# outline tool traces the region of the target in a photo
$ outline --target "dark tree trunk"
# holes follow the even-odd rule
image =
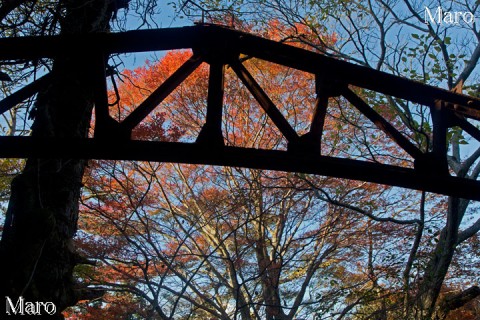
[[[427,265],[425,272],[423,281],[420,285],[415,307],[416,311],[415,319],[423,320],[436,318],[435,311],[442,286],[453,258],[458,241],[459,227],[467,207],[468,203],[466,200],[450,197],[448,206],[447,223],[444,229],[440,232],[437,244]]]
[[[86,161],[67,159],[28,159],[22,174],[15,178],[12,184],[11,196],[0,246],[1,265],[0,276],[1,297],[9,296],[15,303],[20,295],[27,301],[49,301],[55,303],[58,318],[63,318],[59,313],[67,307],[75,304],[82,296],[82,292],[76,288],[72,273],[78,261],[72,241],[77,230],[78,206],[81,184]],[[71,52],[55,59],[53,67],[53,80],[49,87],[38,95],[32,132],[33,137],[86,137],[94,104],[94,90],[91,78],[91,69],[95,64],[90,57],[95,57],[95,48],[85,48],[84,52]],[[75,34],[108,31],[108,24],[114,7],[109,0],[70,0],[62,2],[66,13],[61,25],[63,34]],[[5,299],[1,304],[5,307]]]

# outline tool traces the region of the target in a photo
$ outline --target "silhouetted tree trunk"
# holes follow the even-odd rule
[[[430,259],[424,275],[424,280],[420,287],[419,296],[417,300],[417,304],[416,319],[422,319],[431,318],[434,313],[437,300],[443,283],[454,254],[458,239],[458,229],[463,213],[460,204],[460,200],[456,198],[450,198],[446,227],[441,231],[437,245]]]
[[[424,279],[420,285],[420,289],[416,301],[416,319],[434,319],[436,320],[445,319],[450,311],[457,309],[480,295],[480,289],[476,286],[471,287],[459,293],[440,298],[440,292],[456,249],[458,245],[469,237],[469,232],[473,234],[477,232],[475,226],[464,231],[459,231],[461,222],[464,216],[468,206],[468,200],[449,197],[447,221],[445,228],[439,234],[437,244],[432,254],[426,269]]]
[[[73,269],[79,261],[72,243],[72,239],[77,229],[79,195],[86,160],[58,159],[28,159],[22,174],[15,178],[12,184],[11,196],[0,246],[0,255],[2,259],[2,269],[0,273],[1,297],[8,296],[15,302],[20,295],[27,301],[52,301],[56,306],[58,318],[63,318],[60,313],[63,309],[74,304],[87,293],[76,287],[72,275]],[[94,104],[94,90],[91,79],[91,69],[93,64],[89,56],[94,56],[96,48],[85,48],[83,52],[70,52],[56,58],[53,65],[53,80],[47,89],[38,95],[35,109],[32,135],[36,137],[86,137]],[[61,23],[61,34],[76,34],[108,31],[113,8],[112,0],[69,0],[61,2],[65,15]]]

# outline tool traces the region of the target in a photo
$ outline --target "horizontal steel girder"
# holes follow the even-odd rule
[[[275,150],[265,150],[235,147],[210,148],[202,144],[124,140],[98,139],[62,139],[48,138],[42,139],[30,137],[0,137],[0,158],[69,158],[146,161],[161,162],[188,163],[208,165],[231,166],[257,169],[274,170],[322,175],[370,182],[420,190],[475,200],[480,200],[480,182],[472,180],[444,175],[428,174],[413,169],[349,159],[343,159],[317,155]]]
[[[35,59],[42,57],[52,57],[73,52],[80,52],[91,53],[97,51],[105,54],[138,52],[192,48],[201,51],[209,51],[216,50],[227,55],[234,55],[243,54],[315,74],[326,74],[332,81],[347,85],[353,85],[414,102],[426,105],[432,105],[438,100],[449,103],[448,107],[453,108],[469,117],[480,118],[480,99],[442,89],[404,78],[329,57],[324,55],[223,27],[207,25],[189,27],[131,31],[119,33],[102,33],[79,36],[24,37],[0,39],[0,60]]]

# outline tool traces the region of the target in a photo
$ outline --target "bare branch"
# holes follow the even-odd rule
[[[370,212],[355,206],[333,199],[326,191],[321,188],[319,188],[312,183],[312,182],[305,178],[304,180],[309,184],[317,197],[322,200],[335,205],[341,207],[354,211],[363,215],[375,221],[382,222],[387,222],[404,225],[415,224],[419,224],[423,223],[418,219],[401,220],[389,217],[385,218],[376,216]]]
[[[480,231],[480,217],[475,223],[466,229],[460,232],[458,236],[457,245],[465,241]]]
[[[476,47],[473,53],[470,57],[468,62],[465,67],[461,73],[458,77],[455,83],[455,88],[458,90],[468,78],[476,67],[480,58],[480,42]]]
[[[0,22],[4,20],[7,15],[18,7],[25,3],[30,2],[35,2],[38,0],[3,0],[2,4],[0,7]]]

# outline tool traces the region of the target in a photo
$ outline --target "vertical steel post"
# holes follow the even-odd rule
[[[445,102],[441,101],[436,101],[431,108],[431,113],[433,125],[433,129],[432,164],[435,170],[442,174],[448,174],[448,170],[447,153],[448,152],[447,141],[448,121],[446,113]]]
[[[215,147],[224,147],[224,141],[222,133],[222,114],[224,90],[224,63],[212,61],[210,64],[210,68],[208,92],[207,103],[207,110],[206,121],[197,138],[196,142]]]
[[[110,118],[109,112],[106,76],[106,58],[102,51],[99,53],[94,55],[93,59],[92,74],[92,81],[94,82],[95,120],[94,138],[103,138],[108,136],[108,129],[111,125],[112,118]]]
[[[332,95],[332,90],[330,86],[325,83],[326,79],[318,74],[315,74],[315,90],[316,96],[314,112],[312,118],[310,129],[308,133],[300,137],[300,143],[303,147],[304,151],[307,151],[312,153],[321,154],[321,141],[329,99]]]

